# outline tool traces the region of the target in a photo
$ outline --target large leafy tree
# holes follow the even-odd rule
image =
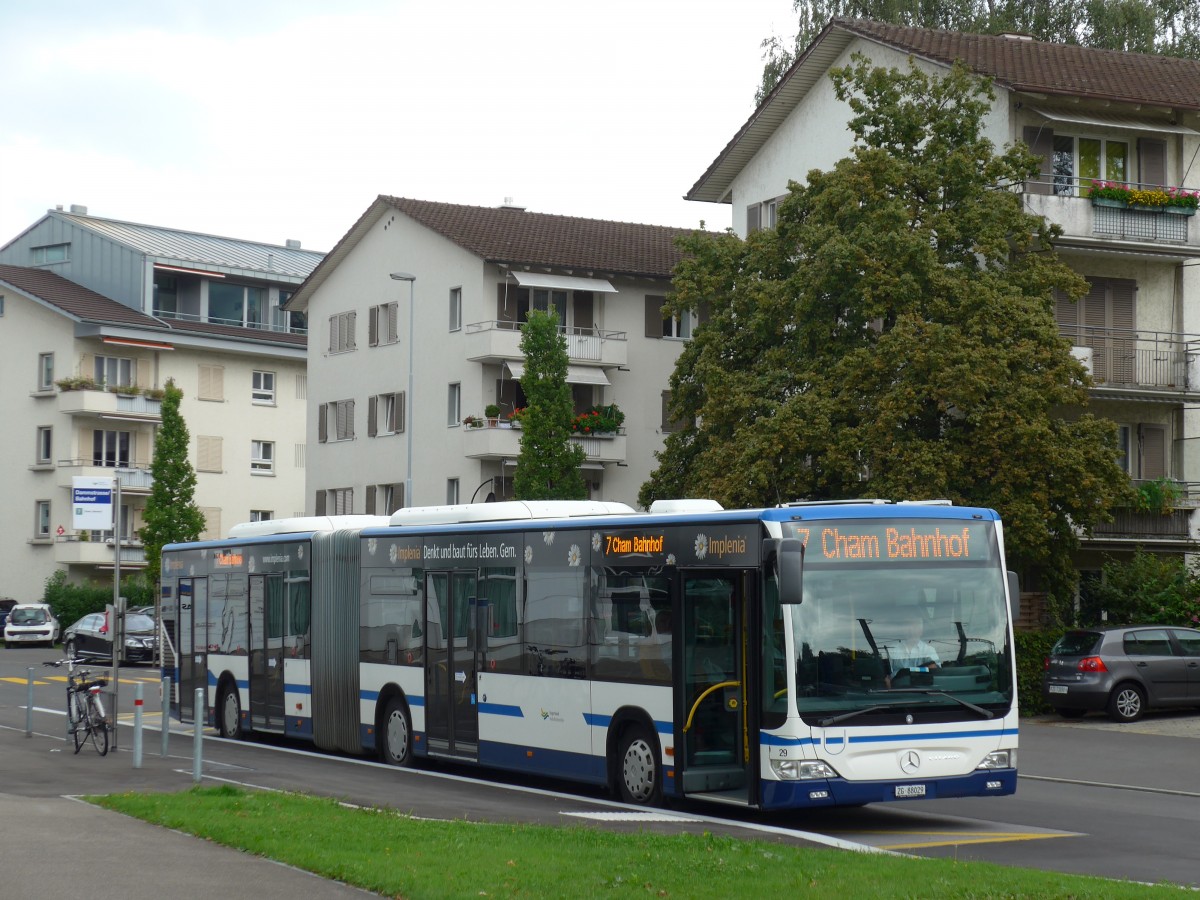
[[[570,440],[574,412],[570,387],[566,379],[569,358],[565,340],[559,332],[558,319],[552,308],[547,312],[532,309],[522,327],[521,349],[525,359],[525,369],[521,383],[528,404],[521,420],[520,450],[514,480],[514,497],[525,500],[554,499],[586,499],[587,490],[579,468],[585,457],[584,449]]]
[[[157,581],[161,564],[161,549],[167,543],[198,540],[206,525],[204,516],[194,502],[196,474],[189,460],[189,431],[179,409],[183,393],[170,379],[166,384],[161,406],[161,424],[156,436],[154,454],[151,466],[153,485],[143,514],[144,522],[138,533],[145,546],[147,564],[147,578]]]
[[[1200,5],[1194,0],[792,0],[799,27],[793,42],[773,35],[762,42],[764,68],[755,103],[760,103],[800,54],[835,17],[871,19],[892,24],[986,34],[1021,32],[1045,41],[1132,52],[1151,53],[1200,59]]]
[[[1015,184],[1036,172],[1037,161],[1021,146],[998,153],[981,132],[992,89],[958,66],[942,79],[911,66],[907,72],[874,68],[859,55],[832,75],[836,94],[852,108],[853,151],[830,171],[811,171],[806,185],[792,183],[775,228],[739,237],[696,233],[685,239],[686,258],[677,269],[668,312],[707,308],[708,320],[696,329],[672,376],[672,417],[685,425],[670,436],[639,502],[674,496],[711,496],[733,506],[774,504],[801,498],[940,498],[999,509],[1007,524],[1010,551],[1019,567],[1043,572],[1062,592],[1073,582],[1070,560],[1079,529],[1088,529],[1129,496],[1128,479],[1118,467],[1114,425],[1085,414],[1087,375],[1056,330],[1052,297],[1056,289],[1078,298],[1087,285],[1052,252],[1058,229],[1025,212]]]

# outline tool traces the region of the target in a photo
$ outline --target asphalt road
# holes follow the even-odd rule
[[[1200,886],[1200,855],[1194,838],[1200,831],[1200,788],[1194,775],[1200,715],[1155,713],[1132,725],[1117,725],[1096,717],[1071,722],[1045,717],[1022,723],[1019,790],[1014,797],[882,804],[852,810],[765,815],[696,804],[650,812],[611,802],[603,793],[552,782],[516,782],[500,774],[479,782],[474,769],[434,767],[401,771],[364,760],[307,753],[305,745],[204,740],[202,774],[204,783],[233,783],[269,789],[303,789],[368,805],[388,806],[424,816],[555,825],[585,824],[625,831],[714,832],[802,844],[879,850],[1023,866],[1133,880]],[[38,858],[14,852],[13,839],[39,845],[66,837],[55,824],[85,822],[91,834],[100,822],[105,839],[119,846],[154,847],[146,863],[169,878],[187,867],[161,866],[161,854],[232,854],[230,866],[269,864],[173,834],[178,849],[161,848],[143,825],[63,799],[73,795],[119,791],[184,790],[193,785],[192,736],[176,723],[165,759],[159,755],[157,675],[148,669],[122,669],[120,751],[102,759],[86,748],[76,757],[64,740],[60,682],[35,688],[34,734],[25,736],[25,668],[47,657],[45,651],[0,651],[0,846],[5,848],[0,870],[12,878],[14,859]],[[143,767],[133,769],[130,717],[134,683],[143,682],[146,702]],[[193,894],[189,878],[182,878],[167,891],[160,883],[149,896],[212,896],[211,880]],[[135,870],[113,847],[113,877]],[[208,862],[226,872],[226,862]]]

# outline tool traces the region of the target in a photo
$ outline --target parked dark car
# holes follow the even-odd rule
[[[1066,718],[1081,717],[1089,711],[1105,710],[1115,722],[1133,722],[1149,708],[1200,707],[1200,629],[1144,625],[1070,630],[1055,644],[1044,664],[1042,696],[1044,701]]]
[[[0,598],[0,635],[2,633],[11,609],[18,604],[16,600],[9,598]]]
[[[112,659],[112,642],[107,627],[105,614],[99,612],[86,615],[66,629],[63,636],[64,648],[68,657],[79,658]],[[144,615],[127,613],[125,619],[125,638],[121,662],[152,662],[155,656],[156,628],[153,619]]]

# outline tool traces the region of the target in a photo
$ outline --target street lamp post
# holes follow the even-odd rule
[[[415,419],[415,410],[414,401],[415,397],[413,356],[414,352],[414,316],[415,300],[414,295],[415,275],[405,272],[394,272],[389,275],[392,280],[409,282],[410,288],[410,295],[408,341],[408,379],[406,405],[407,463],[405,489],[405,507],[413,507],[413,434]]]

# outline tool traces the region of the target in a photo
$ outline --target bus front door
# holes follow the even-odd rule
[[[688,570],[681,572],[682,596],[682,622],[680,666],[676,676],[681,680],[675,733],[681,736],[682,747],[676,744],[676,767],[682,770],[682,788],[685,794],[707,794],[738,802],[749,802],[751,747],[746,697],[754,695],[747,682],[753,671],[747,663],[747,574],[741,571],[712,571]]]
[[[476,696],[476,596],[477,574],[475,570],[428,572],[426,578],[425,676],[426,680],[426,739],[429,753],[473,760],[478,757],[478,708]]]
[[[208,611],[207,592],[207,578],[181,578],[178,583],[179,605],[177,618],[179,631],[176,642],[178,695],[181,722],[195,721],[194,696],[196,689],[203,689],[207,692]],[[199,721],[206,725],[206,708],[199,710]]]

